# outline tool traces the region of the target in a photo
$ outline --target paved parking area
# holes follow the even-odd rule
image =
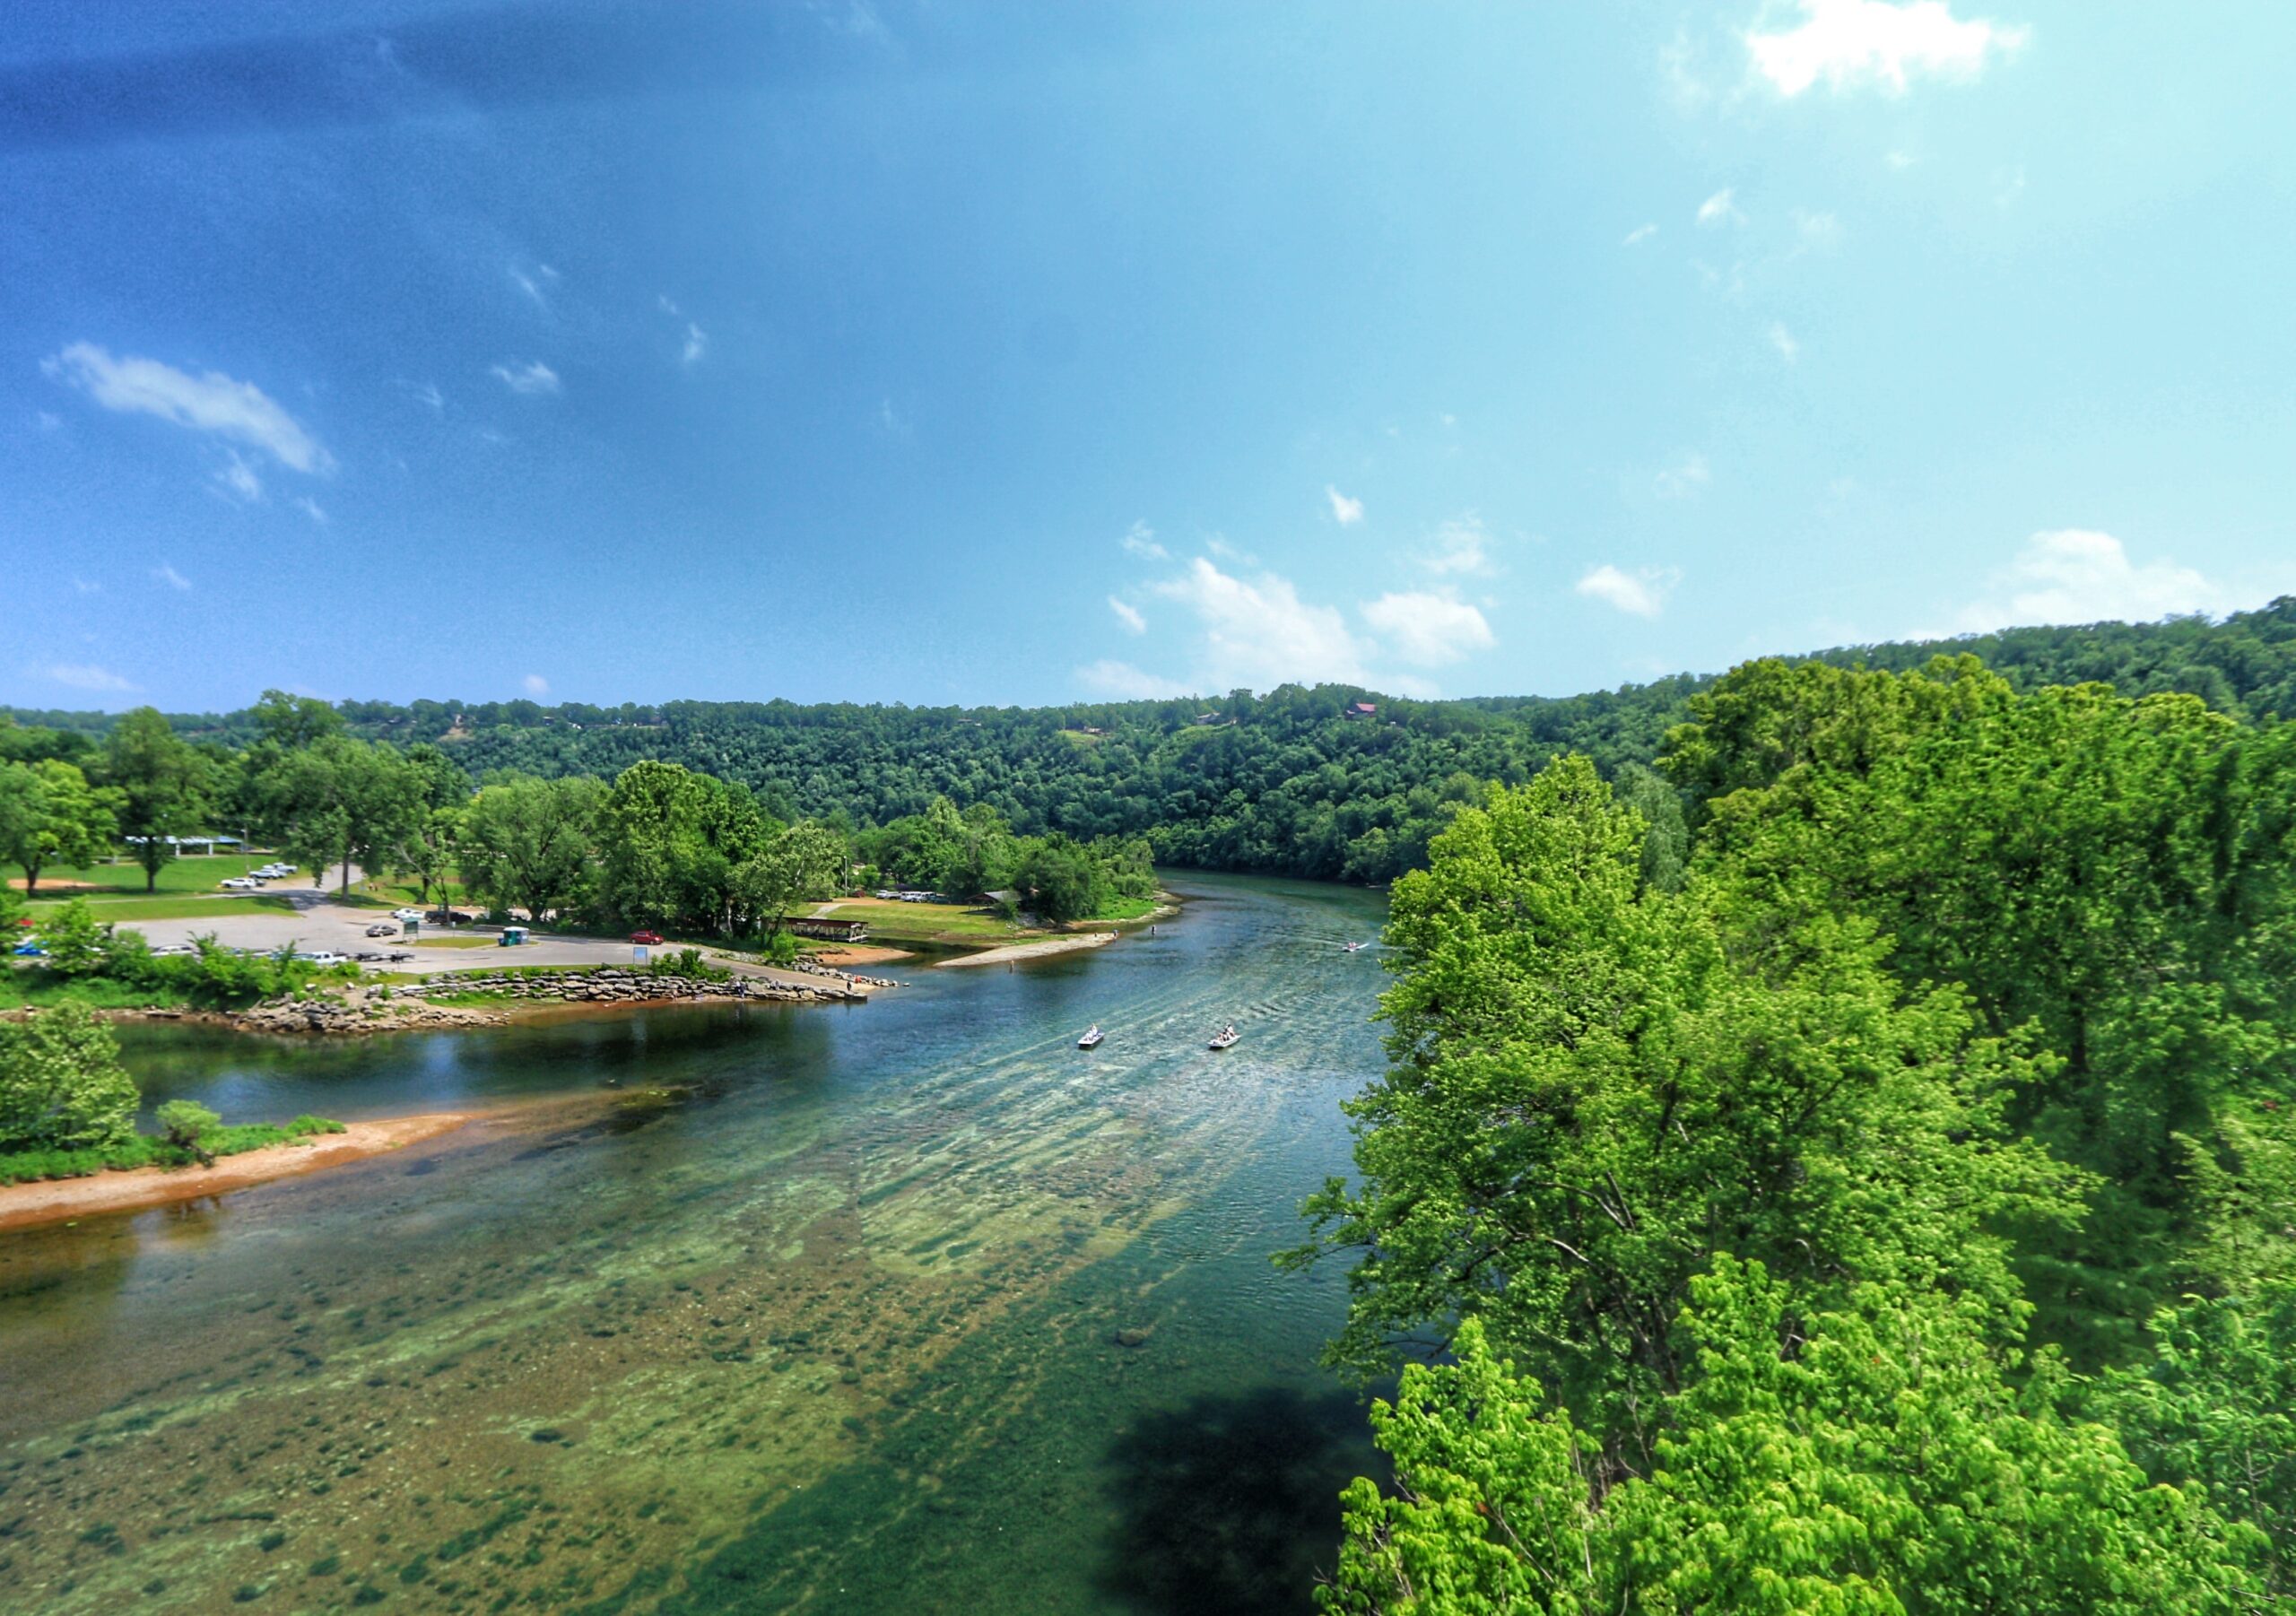
[[[334,951],[353,956],[361,951],[407,951],[415,956],[409,961],[366,965],[373,971],[406,975],[518,966],[564,966],[631,965],[636,951],[629,942],[535,934],[524,945],[500,947],[498,928],[422,926],[423,938],[484,939],[482,947],[409,947],[402,937],[367,938],[367,927],[389,919],[386,911],[343,904],[321,891],[273,888],[270,895],[285,897],[297,907],[292,914],[251,905],[247,914],[120,922],[144,934],[154,946],[187,943],[194,936],[212,933],[224,947],[265,952],[291,947],[301,951]],[[818,986],[819,977],[726,958],[717,961],[738,972],[798,986]],[[678,945],[674,942],[648,951],[656,960]]]

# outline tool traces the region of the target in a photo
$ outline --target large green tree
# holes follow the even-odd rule
[[[1918,1290],[1863,1284],[1820,1311],[1761,1265],[1722,1257],[1694,1282],[1681,1329],[1696,1367],[1692,1381],[1648,1412],[1661,1434],[1648,1468],[1605,1489],[1587,1462],[1589,1439],[1472,1319],[1460,1331],[1455,1364],[1406,1368],[1395,1403],[1374,1409],[1377,1437],[1396,1464],[1392,1491],[1360,1479],[1345,1493],[1345,1538],[1325,1610],[1385,1616],[2146,1616],[2170,1611],[2230,1615],[2262,1608],[2261,1535],[2212,1509],[2205,1491],[2152,1484],[2109,1429],[2067,1414],[2064,1372],[2048,1359],[2027,1364],[1996,1345],[1996,1324],[1982,1303]]]
[[[74,765],[52,759],[29,763],[0,762],[0,858],[22,869],[26,897],[35,896],[41,870],[56,865],[89,864],[111,846],[117,830],[118,794],[92,786]]]
[[[1392,1066],[1347,1108],[1356,1124],[1356,1181],[1334,1180],[1308,1204],[1320,1240],[1294,1257],[1351,1254],[1351,1314],[1334,1358],[1369,1369],[1387,1363],[1397,1336],[1444,1334],[1460,1316],[1483,1317],[1497,1341],[1523,1355],[1604,1445],[1604,1464],[1621,1473],[1648,1471],[1656,1430],[1648,1412],[1689,1382],[1692,1361],[1675,1324],[1693,1278],[1722,1253],[1766,1263],[1815,1306],[1865,1281],[1951,1289],[2008,1319],[2019,1304],[1998,1221],[2070,1216],[2072,1175],[2001,1127],[2001,1102],[2032,1075],[2013,1042],[1979,1036],[1956,989],[1905,990],[1886,973],[1872,928],[1845,921],[1785,949],[1718,914],[1701,882],[1671,894],[1643,880],[1643,818],[1620,805],[1584,760],[1567,760],[1457,820],[1432,845],[1433,866],[1396,884],[1387,936],[1402,979],[1383,1001]]]
[[[211,810],[211,766],[206,757],[178,736],[165,717],[153,708],[143,707],[122,715],[107,738],[102,760],[104,778],[121,795],[120,831],[128,840],[146,875],[147,891],[155,891],[158,872],[176,856],[178,839],[202,829]]]
[[[584,777],[548,780],[516,776],[483,786],[462,815],[454,848],[464,882],[499,911],[521,907],[535,924],[582,901],[590,875],[604,788]]]
[[[139,1090],[119,1061],[117,1042],[110,1029],[83,1006],[71,1005],[32,1013],[22,1021],[0,1022],[0,1151],[101,1149],[125,1142],[133,1136]]]

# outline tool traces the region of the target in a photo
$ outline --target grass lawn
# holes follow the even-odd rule
[[[157,873],[157,895],[213,892],[222,880],[241,876],[255,868],[274,862],[273,854],[228,854],[184,856],[168,861]],[[83,882],[93,890],[79,892],[81,896],[145,895],[145,876],[141,865],[125,859],[117,863],[79,867],[52,866],[42,869],[36,898],[71,896],[60,882]],[[308,883],[307,875],[289,878],[295,884]],[[22,881],[21,868],[12,870],[13,880]],[[50,882],[59,883],[51,894]]]
[[[244,914],[253,911],[291,912],[293,906],[283,897],[270,893],[209,897],[162,895],[128,898],[100,895],[74,894],[85,898],[89,908],[98,919],[109,922],[194,918]],[[61,907],[63,900],[42,899],[27,906],[27,914],[35,919]]]
[[[425,949],[465,949],[497,948],[500,946],[494,937],[482,937],[434,936],[416,938],[408,946]]]

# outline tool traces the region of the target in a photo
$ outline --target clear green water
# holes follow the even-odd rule
[[[1375,896],[1299,884],[1202,879],[1165,934],[1016,970],[924,971],[868,1007],[679,1011],[468,1034],[318,1045],[153,1031],[129,1046],[149,1099],[196,1095],[233,1117],[501,1107],[504,1117],[410,1152],[190,1206],[0,1238],[0,1610],[68,1612],[131,1609],[1259,1612],[1301,1610],[1337,1539],[1336,1488],[1372,1465],[1361,1400],[1314,1366],[1344,1305],[1339,1274],[1279,1275],[1266,1255],[1299,1239],[1298,1200],[1347,1160],[1340,1101],[1378,1069],[1374,958],[1337,950],[1381,919]],[[1202,1039],[1232,1018],[1246,1041],[1215,1056]],[[1092,1054],[1070,1046],[1093,1020],[1111,1034]]]

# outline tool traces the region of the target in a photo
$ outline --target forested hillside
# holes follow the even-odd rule
[[[2024,690],[1964,656],[1905,673],[1757,661],[1699,694],[1660,761],[1687,805],[1689,856],[1650,857],[1651,824],[1578,758],[1461,812],[1392,895],[1391,1069],[1354,1102],[1357,1172],[1310,1202],[1318,1238],[1291,1259],[1348,1258],[1352,1320],[1331,1356],[1371,1374],[1410,1364],[1374,1424],[1396,1468],[1392,1490],[1358,1481],[1330,1611],[1401,1612],[2229,1612],[2284,1608],[2296,1593],[2296,726],[2241,722],[2179,692],[2129,699],[2092,684]]]
[[[662,760],[747,785],[778,818],[817,817],[855,828],[923,812],[936,796],[996,808],[1019,833],[1148,838],[1161,862],[1378,882],[1424,864],[1427,841],[1483,780],[1519,784],[1561,752],[1586,754],[1605,773],[1655,759],[1690,698],[1714,681],[1687,676],[1573,697],[1413,701],[1348,686],[1284,687],[1265,695],[1019,709],[683,702],[604,708],[580,704],[346,701],[337,705],[353,736],[397,743],[436,743],[475,779],[499,770],[613,778],[638,760]],[[1844,647],[1802,660],[1902,671],[1941,653],[1977,655],[2017,690],[2102,680],[2127,697],[2181,691],[2236,718],[2296,715],[2296,597],[2226,619],[2017,630],[1968,639]],[[262,738],[255,709],[174,717],[178,734],[240,748]],[[20,722],[98,735],[110,725],[109,715],[17,710]],[[1370,716],[1345,716],[1360,701],[1376,706]]]

